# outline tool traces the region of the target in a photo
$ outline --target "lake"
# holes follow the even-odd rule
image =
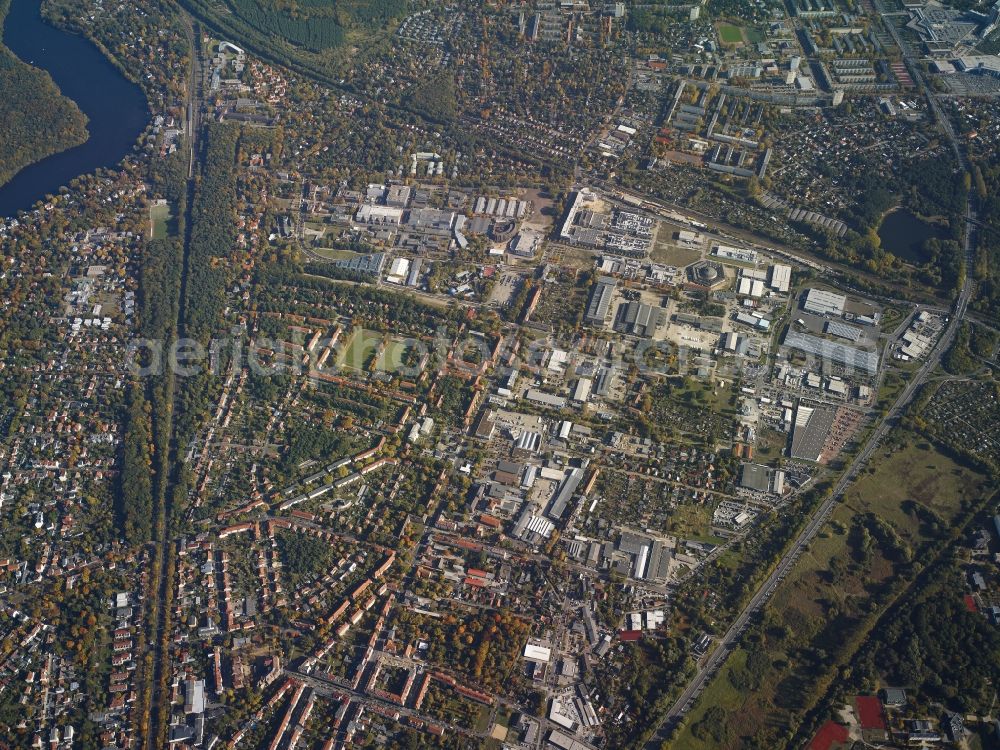
[[[950,237],[948,227],[927,223],[906,209],[896,209],[885,216],[878,230],[882,248],[906,262],[918,265],[927,262],[930,258],[924,249],[924,243],[931,238],[944,239]]]
[[[140,88],[129,80],[88,40],[55,28],[42,20],[40,13],[41,0],[12,0],[3,31],[3,43],[21,60],[48,72],[63,94],[74,101],[88,119],[89,138],[85,143],[27,166],[0,188],[0,216],[11,216],[32,206],[48,194],[55,194],[77,176],[116,166],[130,151],[150,120],[147,102]]]

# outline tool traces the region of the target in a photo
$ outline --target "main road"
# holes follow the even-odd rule
[[[974,284],[967,276],[954,304],[953,315],[941,337],[926,360],[898,397],[891,408],[879,421],[862,449],[854,458],[829,495],[814,512],[774,569],[750,599],[675,703],[660,720],[647,745],[652,750],[668,738],[670,732],[691,706],[711,678],[724,663],[753,617],[759,612],[794,565],[805,548],[825,524],[834,506],[867,463],[889,431],[895,427],[922,385],[937,367],[954,340],[966,312],[974,290]],[[971,195],[967,199],[963,248],[967,266],[971,266],[973,250],[972,233],[976,218]],[[946,127],[945,132],[954,140],[954,132]],[[952,140],[957,153],[957,142]]]

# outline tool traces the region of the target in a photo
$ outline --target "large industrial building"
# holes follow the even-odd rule
[[[783,346],[799,350],[828,362],[850,369],[856,369],[873,376],[877,374],[879,363],[879,355],[877,351],[871,350],[865,350],[835,342],[812,335],[790,330],[786,335]]]
[[[629,572],[632,578],[639,580],[665,580],[668,576],[671,557],[671,548],[665,544],[664,540],[631,531],[623,531],[617,546],[619,553],[626,555],[628,560],[631,564]]]
[[[600,277],[592,292],[584,317],[585,322],[595,325],[603,324],[607,316],[617,283],[615,279],[608,277]]]
[[[745,463],[741,465],[740,488],[762,493],[773,493],[779,495],[783,494],[785,483],[785,475],[784,471],[757,464]]]
[[[772,289],[781,293],[786,293],[790,290],[791,266],[778,264],[771,267],[769,284]]]
[[[812,288],[806,291],[802,306],[805,311],[819,315],[843,315],[847,300],[845,295],[822,289]]]
[[[820,407],[809,407],[800,404],[796,412],[792,436],[790,457],[812,461],[820,461],[823,456],[823,449],[834,422],[836,414],[835,409]]]
[[[824,328],[824,333],[856,343],[862,338],[863,332],[861,328],[836,320],[830,320],[825,323]]]
[[[617,317],[614,326],[615,330],[641,337],[651,337],[659,325],[661,312],[658,308],[636,301],[631,301],[618,307]]]

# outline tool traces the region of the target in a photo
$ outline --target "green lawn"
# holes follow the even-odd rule
[[[404,363],[403,358],[407,349],[406,343],[400,340],[391,338],[386,341],[383,351],[378,361],[378,369],[389,372],[393,372],[403,367]]]
[[[717,30],[722,43],[730,45],[741,44],[744,40],[743,30],[739,27],[728,23],[721,22],[717,24]]]
[[[149,207],[152,239],[165,239],[168,235],[169,222],[172,218],[172,212],[169,204],[165,202],[163,203]]]
[[[365,369],[377,350],[381,339],[380,334],[359,328],[349,334],[349,338],[338,353],[337,360],[338,367],[346,369],[359,370]]]
[[[371,366],[373,358],[378,352],[378,357],[375,363],[376,369],[391,372],[398,370],[403,366],[403,357],[407,348],[403,341],[385,336],[378,332],[359,328],[352,332],[338,353],[336,361],[339,368],[353,370],[365,370]]]

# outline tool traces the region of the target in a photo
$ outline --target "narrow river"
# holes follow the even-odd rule
[[[75,177],[92,172],[101,167],[114,167],[127,155],[149,121],[149,110],[141,89],[122,75],[93,44],[81,37],[61,31],[43,21],[40,14],[41,0],[12,0],[3,30],[3,43],[20,59],[48,72],[63,94],[73,100],[88,119],[89,140],[78,146],[46,158],[21,170],[12,180],[0,188],[0,216],[11,216],[30,207],[48,194],[55,194]]]

